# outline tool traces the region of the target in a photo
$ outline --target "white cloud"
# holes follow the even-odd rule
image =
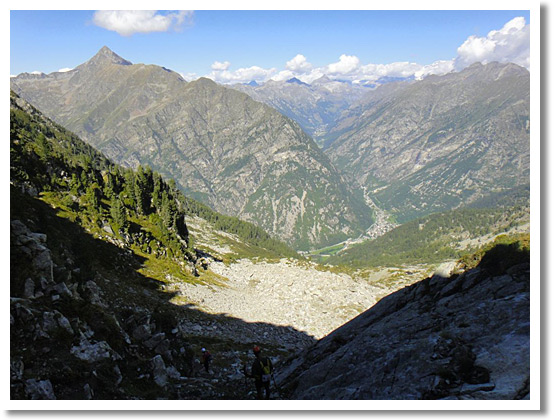
[[[190,72],[188,73],[179,73],[184,80],[188,82],[199,78],[197,74],[195,73]]]
[[[305,56],[301,54],[297,54],[297,55],[286,63],[286,69],[292,72],[297,73],[305,73],[313,68],[312,64],[308,62]]]
[[[441,74],[446,74],[451,72],[455,70],[455,60],[441,60],[433,63],[429,65],[424,66],[420,69],[414,73],[415,79],[421,79],[430,74],[436,75]]]
[[[407,62],[394,62],[396,63],[384,64],[370,64],[362,66],[355,75],[355,78],[361,78],[365,80],[375,81],[377,79],[383,77],[409,77],[422,68],[419,64]]]
[[[278,81],[283,81],[288,80],[294,77],[296,77],[296,75],[293,71],[289,70],[282,70],[276,74],[271,77],[271,80]]]
[[[93,21],[94,24],[108,30],[114,31],[123,36],[130,36],[136,33],[165,32],[171,29],[179,30],[186,20],[192,21],[193,11],[182,11],[164,14],[160,14],[156,11],[143,11],[139,10],[129,11],[108,11],[104,10],[94,12]]]
[[[221,62],[216,61],[211,65],[212,70],[223,71],[228,70],[231,64],[229,61]]]
[[[500,30],[494,30],[489,32],[486,37],[470,36],[457,50],[458,56],[456,60],[456,69],[460,70],[476,62],[480,62],[484,64],[492,61],[505,62],[511,62],[529,68],[530,64],[530,55],[529,51],[530,43],[530,25],[527,25],[523,17],[517,17],[506,23]]]
[[[342,75],[350,73],[354,71],[359,67],[360,61],[358,57],[354,56],[350,56],[343,54],[339,57],[339,61],[335,63],[329,64],[326,69],[327,74],[332,75]]]
[[[264,82],[271,79],[275,81],[284,81],[295,77],[308,84],[325,75],[333,79],[355,83],[373,83],[383,77],[409,78],[421,79],[430,74],[444,74],[454,71],[459,71],[471,64],[478,61],[484,63],[493,61],[510,62],[529,68],[529,26],[523,17],[517,17],[506,23],[501,29],[490,31],[486,37],[470,36],[457,50],[457,57],[446,60],[439,60],[427,65],[410,62],[395,62],[387,64],[362,64],[357,56],[345,54],[340,55],[338,61],[321,67],[313,67],[303,54],[298,54],[287,62],[284,70],[266,69],[256,66],[230,71],[230,62],[213,62],[211,75],[206,76],[220,83],[245,83],[255,80],[259,82]]]
[[[213,69],[213,70],[207,77],[219,83],[231,84],[232,83],[246,83],[251,81],[264,82],[274,76],[277,72],[276,68],[266,69],[257,66],[253,66],[245,68],[241,68],[231,72],[228,65],[228,69],[220,70]]]

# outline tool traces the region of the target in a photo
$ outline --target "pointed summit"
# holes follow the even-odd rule
[[[309,86],[308,84],[303,82],[299,79],[295,77],[292,78],[286,81],[286,83],[292,83],[302,85]]]
[[[324,75],[318,79],[315,80],[311,83],[314,84],[318,84],[316,85],[324,84],[332,82],[332,80],[326,75]]]
[[[106,46],[104,46],[97,52],[98,53],[85,63],[83,64],[88,65],[112,64],[123,65],[132,65],[132,63],[124,59],[115,53],[110,49]]]

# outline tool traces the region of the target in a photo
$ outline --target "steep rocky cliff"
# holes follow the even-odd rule
[[[11,79],[12,88],[48,116],[76,133],[116,162],[134,168],[139,164],[148,164],[166,177],[175,179],[180,187],[191,195],[211,205],[215,210],[253,222],[299,249],[329,244],[357,235],[371,224],[371,211],[360,194],[355,193],[316,145],[296,123],[269,107],[240,92],[224,87],[204,78],[188,83],[176,73],[156,65],[132,64],[105,47],[89,61],[68,72],[37,76],[26,74]]]
[[[447,278],[435,275],[398,291],[380,301],[370,309],[322,339],[290,363],[279,378],[289,397],[296,399],[530,399],[530,330],[529,253],[516,245],[499,245],[488,252],[477,266]]]

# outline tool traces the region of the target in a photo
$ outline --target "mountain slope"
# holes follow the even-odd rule
[[[482,258],[477,254],[478,267],[468,264],[450,278],[434,276],[400,290],[383,299],[371,308],[318,342],[305,352],[294,357],[278,377],[279,384],[291,399],[323,399],[416,400],[421,399],[498,400],[530,399],[530,327],[529,254],[527,242],[497,245],[486,252]]]
[[[489,195],[529,183],[529,71],[513,64],[490,63],[486,65],[476,64],[460,72],[439,76],[429,76],[420,81],[403,84],[384,95],[371,94],[369,104],[365,99],[345,114],[331,131],[333,140],[325,151],[337,167],[348,172],[358,185],[365,187],[376,203],[393,214],[402,222],[433,212],[451,209],[466,205]]]
[[[11,79],[13,89],[56,121],[72,130],[114,160],[130,167],[147,163],[167,178],[174,178],[181,189],[210,205],[216,210],[254,222],[276,236],[301,249],[332,243],[358,234],[371,223],[371,210],[364,204],[362,196],[355,196],[341,176],[315,144],[297,124],[270,108],[237,91],[220,86],[205,78],[187,84],[178,74],[158,66],[128,63],[104,46],[95,57],[70,72],[38,76],[24,74]]]
[[[208,262],[255,257],[278,258],[297,255],[285,245],[271,238],[261,229],[244,222],[220,215],[197,202],[184,198],[171,182],[166,182],[155,172],[143,167],[135,171],[119,167],[59,125],[43,117],[37,110],[12,93],[10,99],[10,364],[11,399],[148,399],[247,398],[243,377],[238,371],[240,360],[247,362],[246,349],[258,341],[268,348],[271,355],[284,355],[285,346],[301,347],[313,341],[308,335],[294,329],[258,322],[248,323],[232,316],[213,315],[177,301],[186,298],[174,291],[176,285],[221,289],[228,280],[208,268]],[[201,372],[196,353],[210,343],[213,351],[223,353],[215,362],[217,383]],[[217,244],[228,252],[216,253]],[[189,227],[196,222],[194,236]]]
[[[255,86],[241,84],[233,85],[232,87],[249,95],[254,99],[269,105],[288,117],[294,120],[311,136],[322,146],[324,136],[336,122],[343,111],[371,90],[360,86],[355,86],[342,82],[330,80],[326,75],[308,85],[294,78],[283,82],[270,80],[264,84]]]
[[[529,190],[519,191],[520,195],[516,201],[507,200],[505,205],[499,206],[495,200],[492,207],[462,208],[440,213],[434,213],[405,223],[373,240],[353,245],[326,260],[333,265],[343,264],[355,267],[367,267],[421,263],[440,263],[455,259],[469,250],[490,241],[495,237],[506,232],[528,232],[530,219],[529,204]]]

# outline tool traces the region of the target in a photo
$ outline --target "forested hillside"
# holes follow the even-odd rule
[[[399,226],[382,236],[374,240],[354,245],[327,260],[330,264],[342,264],[357,268],[425,263],[440,263],[447,260],[453,260],[482,246],[496,235],[505,232],[515,232],[519,227],[523,233],[528,231],[529,216],[528,205],[528,196],[523,196],[516,205],[497,206],[497,201],[492,201],[497,207],[487,208],[469,208],[434,214],[416,219]]]
[[[134,243],[149,253],[193,260],[195,256],[192,242],[185,221],[187,215],[198,216],[208,221],[218,230],[237,235],[250,244],[266,250],[272,256],[298,256],[295,252],[281,242],[270,237],[264,230],[244,221],[217,213],[200,203],[183,195],[177,188],[173,180],[165,181],[160,174],[145,166],[140,166],[135,170],[124,168],[111,162],[100,153],[60,126],[43,118],[36,110],[12,93],[11,98],[11,184],[36,194],[43,191],[42,198],[57,207],[70,218],[86,224],[95,233],[109,232],[128,245]],[[88,217],[79,217],[82,212]]]

